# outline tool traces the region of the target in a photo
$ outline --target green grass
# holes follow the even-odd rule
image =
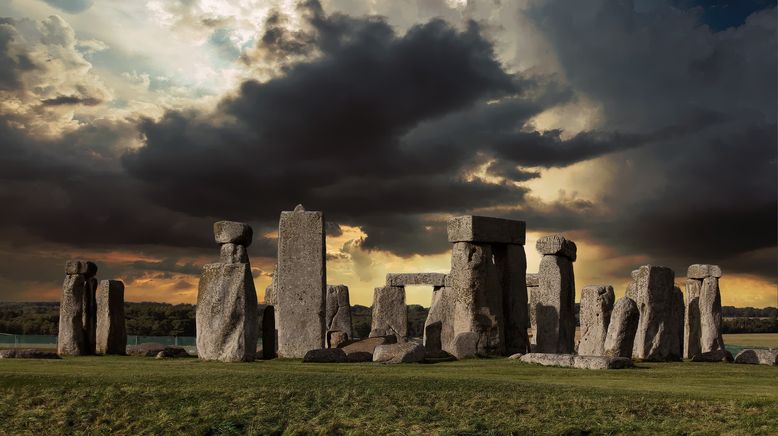
[[[742,334],[724,334],[724,343],[727,345],[732,345],[744,348],[749,347],[772,348],[778,348],[778,333],[746,333]]]
[[[261,361],[245,364],[220,364],[188,359],[159,360],[127,357],[82,357],[51,361],[0,360],[0,434],[102,433],[147,434],[174,433],[200,434],[335,433],[377,434],[586,433],[683,433],[778,434],[778,368],[752,365],[687,363],[641,364],[631,370],[599,371],[541,367],[503,359],[470,360],[432,364],[379,365],[375,364],[304,364],[298,361]]]

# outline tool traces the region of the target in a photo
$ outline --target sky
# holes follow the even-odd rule
[[[65,259],[86,258],[99,264],[98,278],[124,280],[126,300],[195,303],[201,266],[219,259],[211,223],[225,219],[251,223],[256,238],[248,249],[260,302],[275,265],[278,215],[299,205],[326,213],[328,283],[349,285],[352,304],[371,305],[373,291],[389,272],[445,272],[451,267],[445,220],[465,213],[526,220],[528,272],[537,271],[540,258],[533,246],[539,236],[560,232],[577,243],[576,288],[605,282],[623,296],[632,269],[647,263],[672,267],[681,288],[690,263],[721,264],[723,305],[778,307],[778,225],[776,4],[770,1],[635,0],[571,2],[559,0],[229,0],[0,0],[0,266],[0,301],[59,300]],[[429,306],[431,288],[409,287],[407,302]]]

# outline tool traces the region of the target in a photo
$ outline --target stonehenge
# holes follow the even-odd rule
[[[603,348],[603,355],[611,357],[619,357],[632,358],[633,346],[639,320],[639,311],[637,305],[634,300],[627,296],[624,296],[615,303],[612,311],[605,341]]]
[[[339,342],[353,338],[352,329],[352,325],[351,310],[348,287],[344,285],[327,285],[326,302],[326,318],[327,340],[327,347],[332,347],[331,342],[332,335],[339,337]]]
[[[581,337],[578,347],[578,354],[586,356],[603,356],[606,337],[607,335],[615,298],[613,287],[609,285],[594,285],[584,287],[581,292],[581,296],[579,313]]]
[[[528,298],[528,308],[530,331],[531,332],[530,339],[530,346],[533,350],[536,345],[537,331],[537,321],[535,315],[536,313],[534,309],[535,303],[537,301],[538,297],[539,278],[537,273],[526,273],[526,282]]]
[[[390,336],[395,336],[398,342],[405,341],[408,335],[407,324],[407,316],[406,295],[405,288],[401,286],[383,286],[385,287],[375,288],[372,313],[371,329],[369,337]]]
[[[683,324],[679,322],[682,318],[677,315],[683,310],[683,299],[679,289],[674,286],[674,274],[671,269],[663,266],[645,265],[639,268],[636,283],[636,301],[639,312],[638,327],[633,347],[633,358],[651,361],[665,361],[680,360],[682,356],[681,329]]]
[[[60,306],[60,311],[58,335],[58,354],[73,356],[95,354],[96,328],[96,303],[95,299],[97,266],[94,262],[79,260],[68,260],[65,265],[66,276],[63,285],[63,291]]]
[[[100,354],[114,354],[121,355],[126,354],[127,338],[127,334],[125,322],[124,301],[124,282],[116,280],[102,280],[99,285],[96,303],[97,311],[96,334],[96,352]]]
[[[575,288],[573,265],[577,255],[577,248],[574,242],[570,241],[559,235],[550,235],[537,239],[536,249],[542,256],[539,267],[537,297],[533,302],[534,317],[536,322],[536,343],[534,351],[541,353],[573,353],[575,346],[575,320],[574,316]]]
[[[220,246],[220,262],[204,265],[198,288],[196,315],[196,338],[198,357],[203,360],[217,360],[225,362],[253,361],[256,355],[257,335],[257,298],[250,266],[247,255],[233,256],[234,253],[245,253],[245,248],[250,245],[253,233],[250,226],[243,223],[221,221],[214,224],[214,239]],[[224,245],[230,246],[226,251]],[[225,251],[230,255],[224,256]]]
[[[277,273],[275,277],[275,315],[278,334],[278,356],[286,358],[302,358],[308,350],[324,349],[327,329],[325,316],[326,306],[325,228],[325,221],[323,213],[319,211],[306,211],[302,205],[297,205],[293,211],[285,211],[280,214],[278,236],[278,256]]]
[[[684,323],[683,350],[683,357],[689,359],[697,355],[725,349],[721,328],[721,300],[719,286],[719,279],[723,273],[718,265],[694,264],[688,267],[686,286],[686,301]]]

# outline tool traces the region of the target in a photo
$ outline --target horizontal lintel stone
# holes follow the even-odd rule
[[[464,242],[487,243],[499,243],[521,245],[525,244],[526,223],[522,221],[490,217],[476,216],[470,215],[450,218],[447,225],[448,238],[449,243]]]
[[[440,273],[388,273],[386,276],[386,286],[406,286],[415,285],[444,286],[445,282],[446,274]]]

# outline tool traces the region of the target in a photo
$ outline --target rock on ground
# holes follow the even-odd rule
[[[608,328],[603,350],[603,355],[611,357],[620,357],[631,358],[633,349],[634,341],[639,319],[639,312],[636,303],[630,298],[625,296],[617,301],[611,314],[611,319]]]
[[[716,350],[712,351],[699,353],[693,356],[691,360],[694,362],[733,362],[734,358],[730,352],[725,350]]]
[[[372,362],[375,348],[380,345],[391,344],[398,342],[395,336],[387,336],[385,337],[375,337],[361,340],[344,345],[341,349],[346,353],[347,359],[350,362]]]
[[[521,356],[520,361],[526,363],[539,364],[545,366],[552,366],[569,367],[581,369],[618,369],[627,368],[633,366],[631,359],[619,357],[591,356],[580,356],[569,354],[535,353],[531,353]]]
[[[423,361],[425,356],[425,351],[423,346],[417,343],[411,342],[405,342],[393,344],[377,346],[373,354],[373,362],[392,364],[401,363],[410,363]]]
[[[735,356],[734,362],[741,364],[758,364],[775,366],[778,365],[778,349],[744,349]]]
[[[302,358],[308,350],[325,348],[326,334],[326,275],[325,252],[325,221],[323,213],[318,211],[307,211],[299,204],[294,211],[285,211],[281,213],[279,224],[278,253],[278,266],[275,278],[276,313],[276,322],[278,329],[278,356],[286,358]]]
[[[316,363],[342,363],[347,362],[347,357],[345,352],[340,348],[326,348],[322,349],[310,350],[303,356],[303,362]]]
[[[182,347],[157,343],[145,343],[141,344],[128,346],[126,353],[131,356],[150,357],[155,357],[161,352],[165,352],[170,357],[188,357],[190,356],[186,350]]]
[[[61,359],[61,357],[55,352],[36,349],[8,349],[4,350],[0,350],[0,359],[14,359],[12,358],[21,359]]]
[[[250,267],[247,263],[224,264],[217,263],[205,265],[199,284],[196,311],[196,324],[198,357],[204,360],[217,360],[226,362],[255,361],[258,329],[257,324],[257,299]]]
[[[581,335],[578,347],[578,354],[590,356],[599,356],[603,355],[605,342],[607,334],[615,298],[613,287],[609,285],[593,285],[584,287],[581,292],[580,309],[580,317]]]

